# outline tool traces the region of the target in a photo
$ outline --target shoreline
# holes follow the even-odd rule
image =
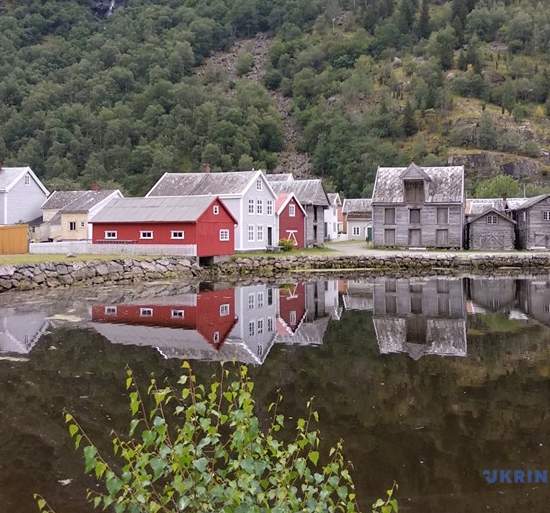
[[[51,262],[8,265],[0,265],[0,292],[58,288],[82,285],[94,285],[133,284],[152,281],[182,279],[190,281],[225,281],[289,279],[296,280],[302,277],[345,276],[352,274],[359,276],[388,275],[409,276],[479,274],[513,275],[522,273],[539,274],[550,273],[550,254],[468,254],[416,253],[382,254],[378,253],[371,255],[323,255],[237,256],[209,267],[200,267],[194,259],[182,257],[115,258],[111,260],[67,261],[61,263]]]

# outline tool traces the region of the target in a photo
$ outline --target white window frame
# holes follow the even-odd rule
[[[257,308],[263,308],[264,304],[264,294],[263,292],[259,292],[258,291],[256,300]]]
[[[267,331],[269,332],[273,332],[274,326],[273,318],[272,317],[268,317],[267,320]]]
[[[118,237],[118,232],[115,230],[108,230],[104,232],[104,238],[107,240],[116,240]]]
[[[184,319],[185,317],[185,311],[180,309],[175,309],[171,310],[171,318],[174,319]]]
[[[255,336],[255,322],[253,321],[249,321],[248,326],[248,332],[249,336]]]
[[[497,215],[488,215],[486,219],[487,224],[491,224],[494,225],[498,224],[498,219]]]
[[[255,294],[253,293],[249,293],[248,296],[248,309],[250,310],[255,308]]]
[[[255,203],[254,199],[249,199],[248,202],[248,214],[253,215],[255,214]]]
[[[69,231],[76,231],[77,229],[77,222],[75,221],[69,221]],[[74,225],[74,229],[73,227]]]
[[[230,239],[230,230],[228,229],[220,229],[219,232],[219,240],[222,241],[229,241]]]
[[[550,211],[543,211],[543,220],[546,221],[550,221]]]
[[[360,227],[358,226],[353,226],[352,228],[352,232],[353,236],[359,236],[360,234]]]
[[[154,238],[154,231],[150,230],[140,230],[140,240],[153,240]],[[151,236],[150,237],[143,235],[145,234],[149,234],[150,232]]]
[[[118,311],[116,306],[111,306],[105,306],[104,310],[104,314],[107,316],[112,316],[117,315]]]
[[[219,307],[219,316],[223,317],[226,316],[230,315],[230,305],[228,304],[221,304]]]
[[[220,211],[219,205],[214,205],[213,208],[213,214],[215,215],[219,215]]]
[[[248,225],[248,242],[254,242],[255,238],[254,240],[255,232],[254,225]]]
[[[262,335],[264,331],[264,322],[263,317],[262,319],[258,319],[256,325],[256,334],[258,335]]]
[[[184,240],[185,238],[185,234],[184,230],[175,230],[171,231],[171,239],[174,240]],[[181,237],[176,235],[176,234],[180,234],[181,232]]]
[[[24,184],[26,185],[30,185],[31,183],[31,178],[29,174],[26,174],[24,178]]]
[[[289,217],[295,217],[296,213],[296,206],[294,203],[290,203],[292,204],[289,204]]]
[[[257,225],[256,230],[256,240],[259,242],[263,242],[264,238],[263,227],[263,225]]]
[[[140,310],[140,317],[151,317],[153,316],[154,312],[153,308],[147,307],[141,307]]]
[[[213,343],[219,343],[220,339],[220,333],[219,331],[215,331],[213,334]]]
[[[257,215],[263,215],[263,200],[259,199],[256,202],[256,211]]]
[[[263,190],[263,182],[261,178],[258,178],[256,181],[256,190],[261,191]]]
[[[293,310],[289,312],[289,320],[291,325],[296,325],[297,321],[297,314],[295,310]]]
[[[269,215],[273,215],[273,200],[267,200],[266,205],[266,214]]]

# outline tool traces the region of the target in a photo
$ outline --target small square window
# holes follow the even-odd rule
[[[222,316],[228,316],[230,313],[230,305],[228,304],[221,304],[219,308],[219,315]]]
[[[140,308],[140,316],[143,317],[152,317],[153,315],[153,309],[151,308]]]
[[[385,208],[384,211],[384,224],[389,225],[394,225],[395,223],[395,208]]]
[[[153,231],[140,231],[140,239],[149,240],[153,239]]]
[[[174,319],[183,319],[185,315],[185,314],[184,310],[175,309],[171,311],[171,317]]]
[[[410,224],[419,224],[421,218],[420,209],[410,209],[409,213],[410,215]]]
[[[213,208],[213,214],[215,215],[219,215],[219,205],[214,205]]]
[[[115,231],[104,231],[105,239],[117,239],[117,232]]]
[[[117,314],[117,307],[115,306],[106,306],[104,310],[105,315],[107,315],[112,316]]]
[[[550,211],[544,211],[543,214],[543,219],[546,221],[550,221]]]
[[[249,199],[248,202],[248,213],[250,214],[254,214],[255,210],[255,203],[253,199]]]
[[[360,227],[356,226],[353,226],[353,235],[355,236],[359,236],[360,234]]]
[[[220,229],[219,234],[219,240],[222,241],[229,241],[230,239],[230,231],[227,229]]]
[[[488,215],[486,219],[487,224],[498,224],[498,217],[495,215]]]
[[[289,206],[289,217],[295,217],[296,207],[295,209],[295,204],[291,203]]]
[[[184,239],[184,231],[171,231],[171,239],[176,240],[180,240]]]

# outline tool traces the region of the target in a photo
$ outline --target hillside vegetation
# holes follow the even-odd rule
[[[550,163],[550,11],[542,1],[412,0],[133,0],[120,1],[111,17],[98,17],[93,0],[24,0],[0,5],[0,156],[8,163],[30,164],[52,187],[120,185],[127,193],[142,193],[166,170],[196,170],[206,161],[215,169],[296,167],[325,178],[330,187],[350,195],[370,194],[377,165],[401,165],[411,160],[424,164],[467,163],[471,190],[482,179],[505,170],[529,185],[529,192],[542,191]],[[230,67],[209,65],[209,59],[230,51],[235,51]],[[250,47],[239,43],[245,38],[252,42]],[[295,153],[309,158],[288,158]]]

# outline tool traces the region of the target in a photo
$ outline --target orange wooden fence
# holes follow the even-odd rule
[[[19,254],[25,254],[29,252],[29,244],[28,225],[24,224],[18,225],[10,225],[0,226],[0,255]]]

